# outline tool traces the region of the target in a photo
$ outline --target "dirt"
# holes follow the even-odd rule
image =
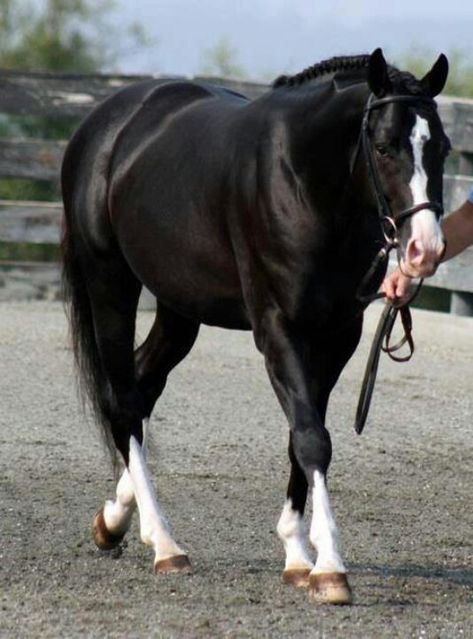
[[[90,529],[93,513],[114,490],[113,474],[94,427],[82,414],[75,391],[73,370],[62,307],[57,303],[31,302],[0,304],[0,637],[57,638],[71,637],[240,638],[463,638],[473,637],[472,509],[473,320],[417,311],[413,319],[417,350],[412,363],[399,365],[383,359],[370,417],[363,437],[356,436],[352,427],[362,369],[380,307],[375,305],[368,315],[363,342],[332,395],[328,419],[334,450],[329,485],[356,602],[350,607],[319,606],[310,601],[306,592],[282,585],[283,550],[274,530],[284,500],[288,469],[286,454],[287,426],[268,383],[261,358],[248,334],[204,328],[191,355],[173,374],[152,419],[153,442],[150,465],[161,500],[179,542],[189,551],[195,572],[189,576],[155,578],[152,572],[152,552],[140,542],[136,520],[120,550],[100,553],[93,545]],[[143,337],[153,315],[142,312],[138,329]]]

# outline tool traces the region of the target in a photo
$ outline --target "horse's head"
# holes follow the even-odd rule
[[[387,65],[381,50],[377,49],[369,58],[368,83],[372,94],[365,117],[365,150],[371,161],[370,173],[375,173],[373,183],[379,200],[394,220],[401,269],[410,277],[425,277],[433,274],[443,255],[445,244],[439,222],[442,209],[442,186],[443,165],[450,147],[449,141],[443,130],[433,98],[443,90],[448,72],[448,62],[445,56],[441,55],[427,74],[419,82],[411,74],[398,71]]]

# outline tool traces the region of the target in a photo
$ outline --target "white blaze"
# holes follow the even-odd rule
[[[414,162],[414,171],[409,184],[413,200],[413,206],[428,201],[427,188],[428,178],[424,168],[422,160],[425,145],[431,136],[428,121],[420,116],[416,114],[416,120],[410,136],[410,142],[412,147]],[[429,209],[424,209],[412,216],[411,220],[412,238],[421,242],[425,249],[435,250],[443,240],[440,226],[434,212]]]

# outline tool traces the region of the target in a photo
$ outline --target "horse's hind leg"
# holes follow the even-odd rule
[[[96,409],[108,443],[118,449],[124,460],[128,460],[128,441],[131,432],[144,439],[142,428],[142,403],[136,388],[133,355],[136,313],[141,285],[131,272],[121,256],[116,255],[88,263],[84,270],[87,275],[87,291],[94,339],[89,338],[87,342],[93,346],[89,350],[94,354],[88,358],[95,363],[93,396]],[[107,500],[106,505],[95,514],[93,525],[94,541],[99,548],[106,550],[112,549],[120,543],[129,527],[135,507],[134,488],[129,474],[126,469],[117,486],[115,501]]]
[[[155,551],[155,572],[168,572],[188,570],[190,565],[186,555],[173,541],[155,494],[151,486],[145,463],[144,442],[140,454],[137,458],[137,472],[134,478],[126,468],[117,486],[117,495],[115,501],[108,501],[105,506],[103,516],[108,535],[125,530],[128,526],[137,500],[140,513],[141,536],[144,542],[152,545]],[[193,345],[198,332],[199,325],[176,315],[164,307],[160,306],[153,326],[146,340],[135,353],[135,372],[138,391],[142,404],[143,417],[146,425],[156,400],[163,391],[169,371],[183,359]],[[141,486],[141,490],[137,490],[137,483]]]
[[[144,403],[145,418],[149,418],[156,402],[164,389],[169,372],[189,353],[196,339],[199,329],[199,323],[185,318],[159,303],[155,320],[151,330],[145,341],[135,352],[135,360],[137,384]]]
[[[136,500],[132,480],[126,467],[117,483],[115,499],[110,499],[106,500],[105,505],[95,515],[92,528],[94,540],[97,546],[103,550],[111,550],[120,544],[129,528],[136,508]],[[145,420],[143,426],[143,441],[142,446],[144,455],[146,452],[146,447],[148,424],[148,420]]]
[[[157,400],[163,391],[170,371],[188,354],[194,343],[199,329],[199,324],[186,319],[162,305],[158,305],[158,309],[154,324],[146,340],[135,353],[136,374],[139,391],[144,403],[144,416],[148,419]],[[159,539],[158,529],[156,533],[155,554],[155,573],[185,571],[190,568],[190,564],[185,553],[181,551],[171,554]],[[141,526],[147,526],[146,517],[150,516],[150,525],[152,521],[152,513],[140,509]]]

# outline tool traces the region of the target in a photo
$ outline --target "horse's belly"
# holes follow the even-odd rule
[[[156,296],[157,300],[181,314],[206,324],[237,329],[249,329],[250,326],[241,290],[238,272],[232,256],[224,244],[210,234],[206,234],[205,238],[176,232],[179,225],[177,219],[172,232],[164,225],[156,224],[136,224],[136,218],[132,224],[123,223],[118,230],[118,239],[126,259],[141,282]]]
[[[225,289],[209,286],[209,282],[202,278],[196,277],[190,278],[183,276],[170,278],[168,273],[162,275],[157,272],[155,274],[141,278],[143,283],[160,302],[180,314],[205,324],[225,328],[247,330],[251,328],[245,306],[240,294],[229,287]]]

